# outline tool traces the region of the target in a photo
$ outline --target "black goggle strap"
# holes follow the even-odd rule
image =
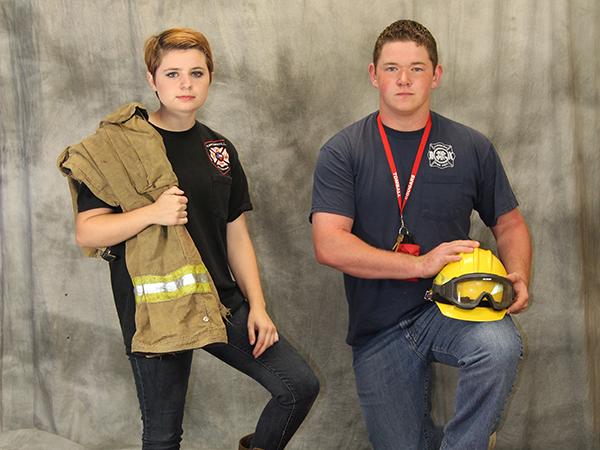
[[[455,301],[455,297],[445,298],[447,297],[442,296],[435,292],[431,293],[431,300],[442,303],[453,305],[458,307],[462,309],[469,310],[473,309],[477,307],[487,307],[491,308],[495,310],[501,310],[505,309],[509,306],[511,302],[505,305],[505,302],[500,303],[490,300],[491,294],[484,292],[474,301],[462,302]]]
[[[434,287],[431,296],[431,300],[442,303],[453,305],[458,307],[462,309],[471,310],[478,306],[478,302],[466,303],[458,303],[454,297],[446,297],[437,292]]]

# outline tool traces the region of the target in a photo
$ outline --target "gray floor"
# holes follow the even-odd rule
[[[5,432],[0,434],[0,450],[84,450],[87,448],[69,440],[56,435],[35,429],[21,429]]]
[[[139,446],[133,447],[108,447],[104,446],[94,447],[86,447],[67,439],[54,434],[36,429],[19,429],[0,433],[0,450],[98,450],[139,450]],[[181,446],[181,450],[198,450],[192,443],[186,444],[184,440]]]

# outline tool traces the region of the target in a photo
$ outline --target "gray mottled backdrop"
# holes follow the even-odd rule
[[[433,105],[437,111],[483,131],[496,143],[532,231],[535,256],[531,309],[516,319],[525,336],[526,355],[499,437],[498,449],[598,449],[600,338],[599,200],[600,8],[598,0],[389,0],[350,2],[344,0],[268,1],[0,0],[0,283],[0,449],[121,449],[137,447],[141,428],[135,390],[123,348],[104,261],[83,259],[74,243],[73,223],[66,182],[53,167],[60,150],[93,131],[100,118],[122,103],[139,100],[155,108],[155,98],[145,84],[142,48],[145,37],[171,26],[190,26],[204,31],[213,45],[216,63],[215,80],[200,119],[229,137],[237,145],[248,176],[256,210],[249,215],[270,308],[276,323],[314,367],[322,382],[322,393],[290,449],[369,449],[356,398],[349,349],[344,343],[347,315],[340,274],[314,263],[307,215],[310,202],[312,170],[320,145],[337,130],[377,108],[377,93],[369,84],[367,69],[374,40],[385,25],[398,18],[413,18],[427,25],[438,40],[445,73]],[[240,435],[250,432],[267,395],[260,386],[198,350],[195,358],[186,411],[184,445],[187,449],[233,449]],[[436,367],[435,418],[441,422],[452,413],[454,371]],[[491,234],[476,223],[472,235],[491,245]]]

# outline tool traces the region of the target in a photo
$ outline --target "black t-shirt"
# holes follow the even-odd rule
[[[244,300],[240,291],[229,270],[227,254],[226,229],[228,222],[232,222],[244,212],[252,209],[245,175],[234,146],[226,138],[197,121],[192,128],[186,131],[178,132],[169,131],[154,127],[162,136],[168,158],[178,179],[180,188],[188,199],[187,209],[188,215],[186,227],[200,254],[216,286],[222,303],[227,307],[236,310]],[[131,352],[131,341],[135,331],[135,300],[132,282],[126,266],[125,255],[125,241],[112,247],[111,252],[117,256],[116,260],[110,263],[111,281],[114,298],[122,330],[127,353]],[[96,197],[85,184],[81,184],[78,197],[78,208],[80,212],[96,208],[109,208],[119,213],[123,210],[111,206]]]
[[[412,191],[403,213],[406,225],[424,254],[443,242],[469,238],[471,212],[476,209],[486,226],[494,226],[499,216],[515,208],[517,203],[497,153],[490,141],[477,131],[432,112],[432,128]],[[321,150],[315,171],[311,214],[317,212],[327,212],[353,218],[352,233],[376,248],[391,249],[397,237],[400,221],[395,188],[377,125],[377,113],[373,113],[341,131],[327,142]],[[431,287],[432,279],[421,279],[416,282],[388,279],[363,279],[344,274],[346,294],[349,305],[349,326],[347,342],[352,345],[361,344],[370,336],[394,325],[418,311],[424,303],[424,292]],[[403,195],[423,131],[403,133],[386,128],[387,134],[398,171]]]

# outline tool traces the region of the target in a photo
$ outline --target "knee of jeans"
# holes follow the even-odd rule
[[[520,358],[522,357],[522,346],[520,337],[516,329],[512,326],[507,327],[506,324],[499,323],[488,326],[476,328],[466,337],[467,347],[472,350],[467,350],[467,356],[462,359],[462,364],[468,365],[471,364],[482,363],[491,368],[499,370],[507,370],[516,367]]]
[[[522,355],[522,348],[520,340],[517,335],[516,337],[492,341],[487,342],[483,350],[486,360],[497,370],[501,373],[516,368]]]
[[[516,367],[518,363],[522,356],[522,346],[520,338],[517,337],[514,339],[507,340],[501,343],[498,347],[497,353],[498,352],[501,364],[506,367]]]
[[[320,383],[318,379],[315,375],[311,373],[310,376],[306,377],[303,384],[303,388],[301,393],[301,397],[303,401],[312,403],[318,395],[320,390]]]
[[[278,402],[282,405],[291,407],[298,404],[312,404],[318,395],[320,388],[320,384],[315,375],[311,373],[296,381],[277,397]]]

